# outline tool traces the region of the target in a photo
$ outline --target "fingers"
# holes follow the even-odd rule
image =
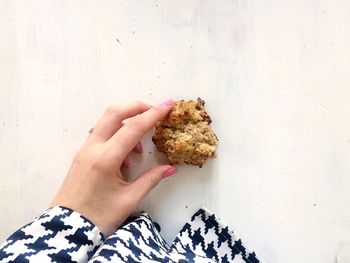
[[[133,151],[137,153],[142,153],[143,152],[143,148],[141,143],[140,142],[134,147]]]
[[[126,168],[130,168],[131,164],[130,159],[128,156],[123,160],[123,163],[122,163]]]
[[[94,128],[91,136],[106,141],[114,135],[122,126],[122,121],[126,119],[147,111],[151,106],[146,104],[142,102],[136,102],[119,106],[114,106],[108,107],[102,117]]]
[[[129,156],[126,156],[122,163],[123,166],[127,168],[130,168],[131,167],[131,163],[130,158]],[[137,153],[141,153],[143,152],[143,148],[141,143],[140,142],[134,147],[133,152]]]
[[[136,116],[128,120],[122,128],[120,128],[118,132],[114,134],[108,142],[108,148],[112,156],[117,159],[120,158],[124,158],[136,145],[141,139],[146,132],[150,129],[155,126],[156,123],[165,117],[172,107],[173,101],[169,100],[157,106],[153,107],[139,115]]]
[[[130,158],[129,156],[125,156],[127,157],[123,160],[122,165],[127,168],[130,168],[131,167],[131,163]],[[133,151],[136,153],[141,153],[143,152],[143,148],[141,143],[140,142],[134,147]]]
[[[177,171],[176,167],[175,167],[168,165],[161,165],[146,172],[140,176],[133,182],[129,185],[127,186],[131,196],[138,202],[139,202],[164,178],[169,177],[175,174]]]

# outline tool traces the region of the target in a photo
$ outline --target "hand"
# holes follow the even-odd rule
[[[97,225],[106,237],[113,233],[136,208],[141,200],[165,177],[172,175],[176,172],[176,168],[169,165],[161,165],[146,172],[132,182],[128,182],[123,176],[120,169],[123,163],[127,162],[127,156],[133,149],[138,152],[142,151],[139,142],[145,133],[150,129],[170,111],[173,101],[169,100],[155,107],[140,102],[136,102],[123,106],[108,108],[97,124],[85,143],[75,157],[68,173],[59,191],[51,204],[53,206],[58,205],[66,207],[76,211],[83,215]],[[122,123],[125,119],[129,120],[124,124]]]

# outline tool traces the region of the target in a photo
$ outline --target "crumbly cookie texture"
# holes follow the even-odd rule
[[[183,164],[183,163],[195,165],[202,167],[203,165],[209,157],[213,158],[218,144],[218,139],[210,126],[211,120],[204,107],[205,101],[199,98],[195,101],[192,100],[188,101],[183,100],[175,102],[172,109],[169,113],[166,118],[156,124],[156,129],[152,140],[160,152],[164,152],[169,160],[170,164]]]

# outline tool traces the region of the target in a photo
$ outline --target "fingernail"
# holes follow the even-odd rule
[[[172,106],[174,102],[172,99],[170,99],[165,101],[161,104],[164,106]]]
[[[177,168],[176,167],[172,167],[167,170],[165,172],[162,177],[164,178],[169,177],[173,175],[177,172]]]

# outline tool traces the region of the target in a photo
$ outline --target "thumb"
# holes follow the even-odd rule
[[[137,200],[137,202],[141,201],[155,186],[157,186],[160,181],[164,178],[174,175],[177,171],[176,167],[168,165],[162,165],[157,167],[156,167],[149,170],[144,173],[136,179],[129,186],[128,185],[130,194]]]

